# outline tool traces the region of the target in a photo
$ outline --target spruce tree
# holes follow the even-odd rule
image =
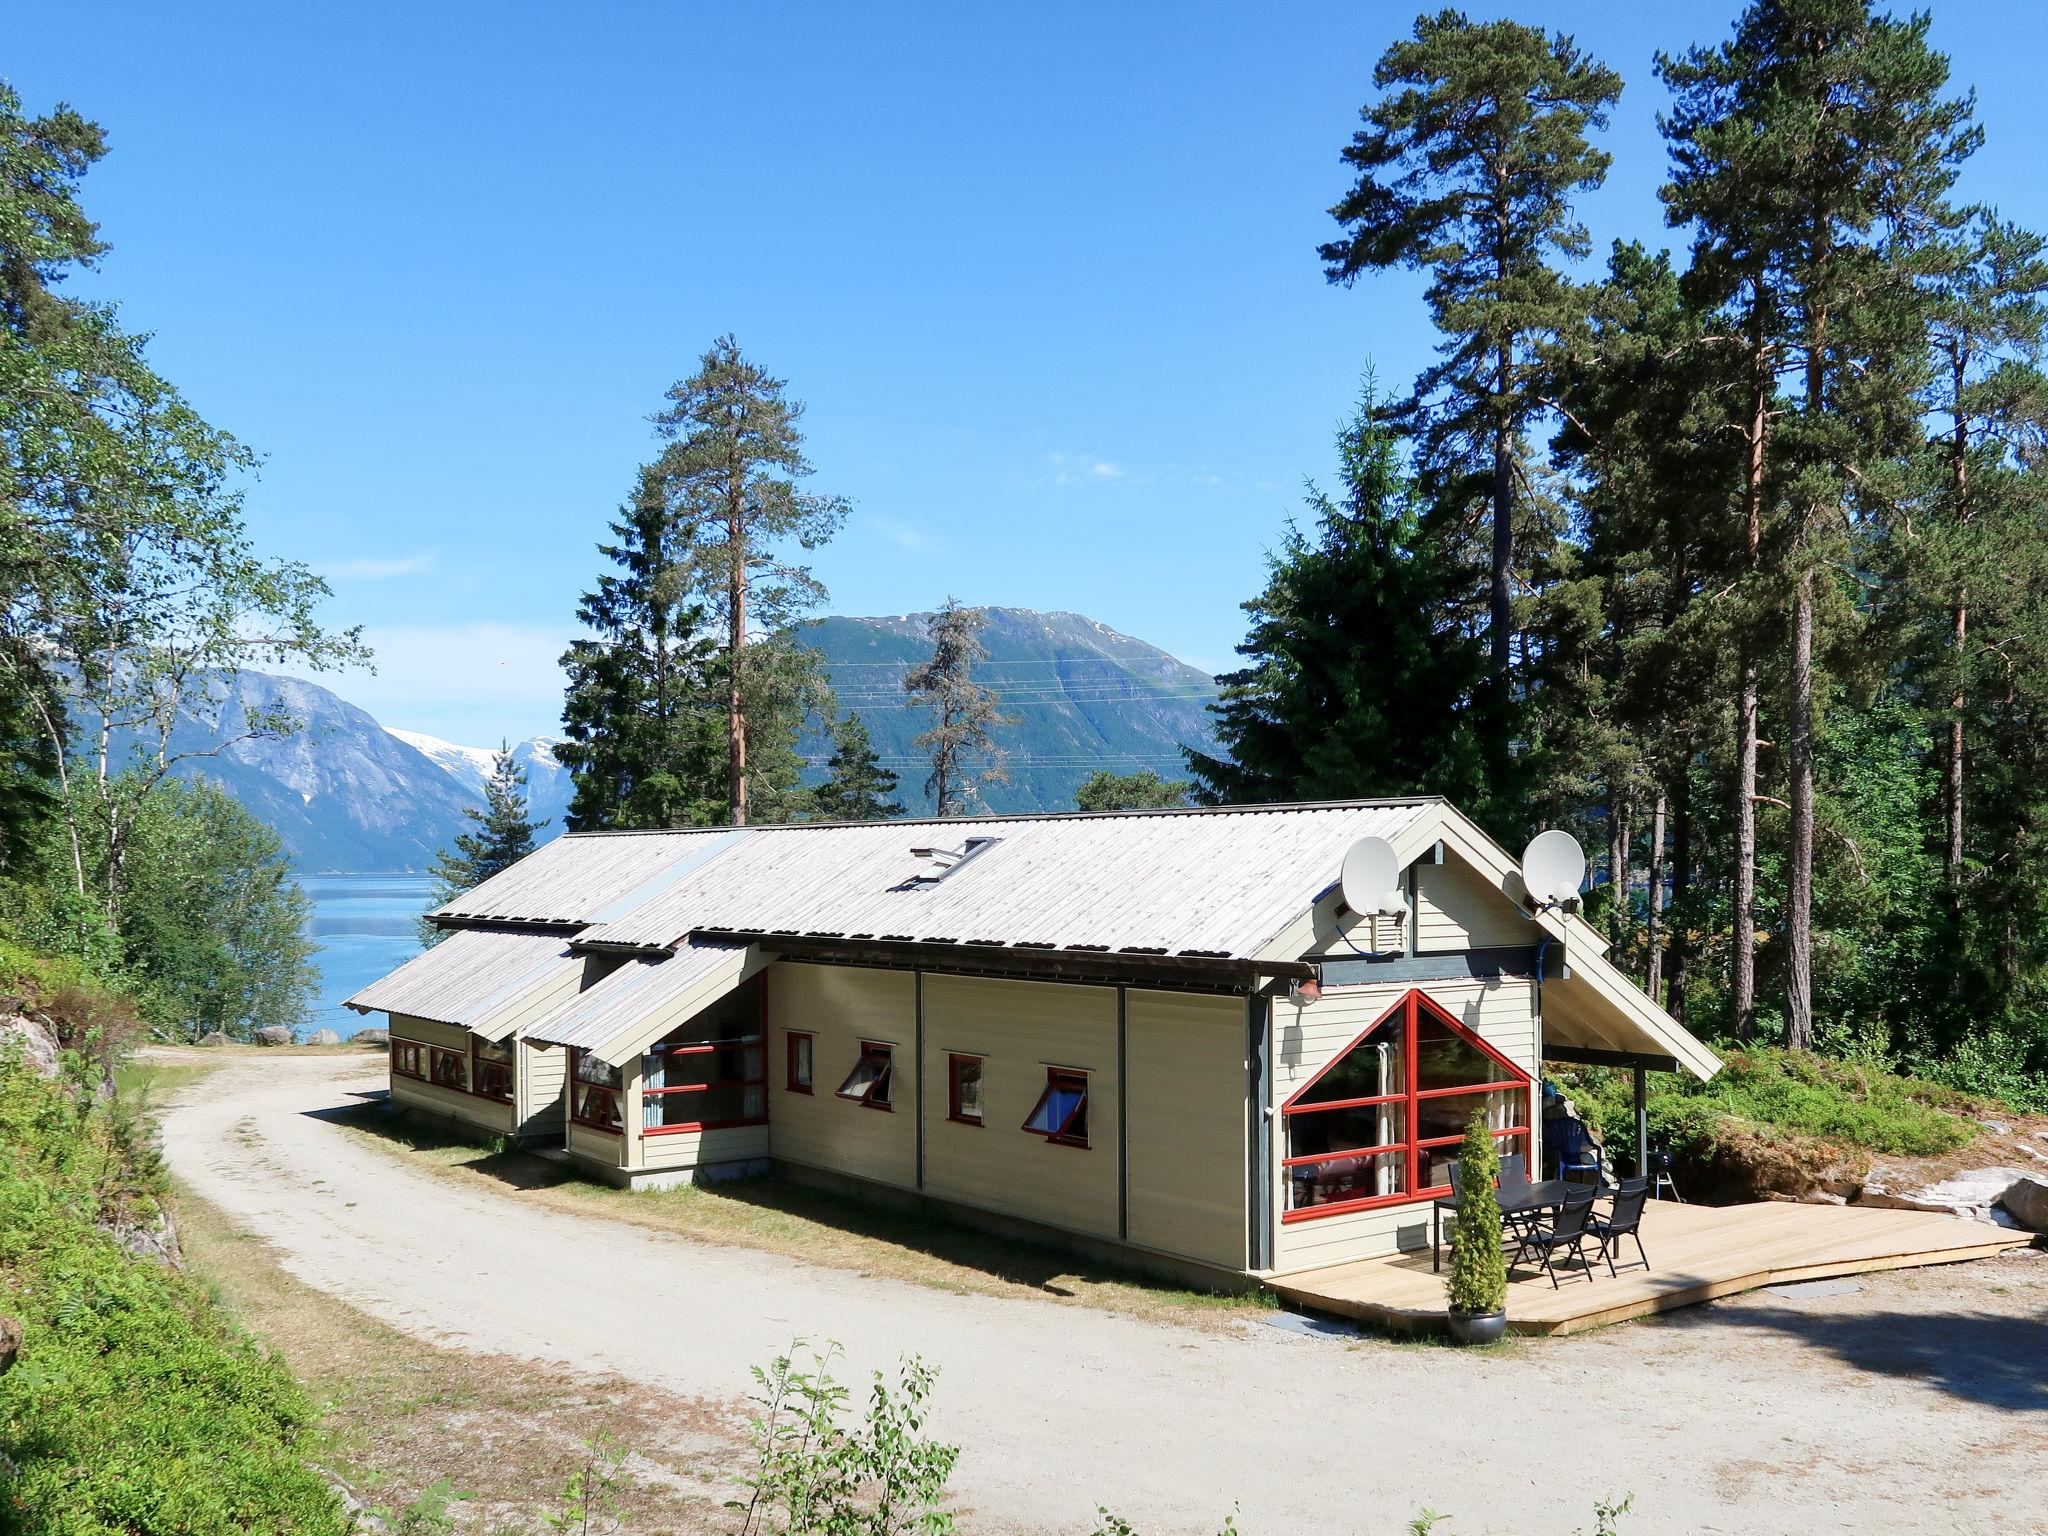
[[[1290,525],[1261,595],[1244,605],[1253,623],[1238,651],[1249,665],[1223,677],[1215,714],[1221,755],[1187,752],[1199,801],[1208,805],[1441,793],[1486,820],[1519,819],[1520,811],[1495,797],[1504,788],[1491,774],[1475,701],[1486,675],[1486,654],[1477,633],[1445,617],[1445,597],[1457,587],[1457,571],[1436,533],[1424,527],[1392,433],[1379,418],[1369,389],[1338,441],[1343,487],[1341,498],[1308,486],[1315,538]]]
[[[1416,20],[1413,36],[1386,49],[1373,75],[1382,96],[1362,111],[1363,125],[1342,155],[1359,179],[1331,211],[1346,233],[1320,248],[1328,280],[1348,284],[1364,273],[1401,264],[1429,272],[1428,303],[1443,339],[1439,362],[1422,373],[1404,416],[1420,447],[1418,470],[1437,515],[1463,523],[1481,506],[1491,518],[1486,582],[1487,634],[1497,709],[1505,710],[1514,632],[1512,583],[1518,494],[1517,464],[1530,423],[1546,410],[1545,349],[1583,323],[1589,298],[1554,265],[1584,256],[1589,238],[1572,211],[1573,196],[1602,182],[1612,157],[1588,143],[1587,130],[1604,127],[1623,82],[1569,39],[1510,21],[1474,23],[1454,10]]]
[[[875,822],[903,816],[904,808],[893,799],[898,787],[898,775],[881,765],[869,732],[857,714],[849,713],[834,727],[832,752],[825,781],[812,792],[812,814],[816,820],[832,822]]]
[[[672,519],[656,476],[642,472],[634,499],[611,526],[614,539],[598,549],[616,568],[601,575],[579,605],[577,618],[594,636],[573,642],[561,660],[567,677],[561,757],[575,784],[567,824],[574,831],[691,825],[714,819],[723,791],[712,644],[702,636],[707,611],[691,594],[692,573],[698,558],[693,526]]]
[[[670,387],[667,407],[653,419],[666,445],[649,472],[673,523],[694,530],[695,555],[685,574],[690,588],[706,610],[716,638],[725,717],[726,819],[736,826],[749,821],[750,754],[760,727],[794,738],[795,726],[784,713],[770,721],[754,721],[754,638],[781,634],[826,596],[810,568],[784,557],[788,543],[809,551],[829,540],[847,516],[845,499],[801,491],[798,483],[811,473],[798,428],[805,407],[785,395],[785,383],[742,355],[732,335],[714,341],[694,375]],[[815,653],[792,647],[774,660],[780,675],[763,679],[763,695],[788,697],[788,671]]]
[[[1811,1046],[1817,707],[1826,690],[1822,651],[1856,616],[1856,594],[1839,578],[1863,529],[1883,524],[1898,493],[1893,473],[1914,432],[1914,391],[1924,375],[1925,282],[1959,219],[1946,201],[1961,162],[1979,142],[1967,101],[1946,98],[1947,60],[1926,45],[1927,16],[1893,21],[1864,0],[1755,0],[1725,45],[1658,60],[1676,102],[1663,124],[1676,164],[1664,194],[1671,222],[1693,227],[1695,281],[1730,314],[1758,364],[1755,463],[1746,483],[1757,530],[1758,574],[1776,595],[1790,640],[1782,731],[1788,827],[1784,936],[1786,1041],[1794,1049]],[[1787,374],[1795,400],[1776,400],[1777,374]]]
[[[466,807],[463,815],[475,824],[474,830],[457,834],[451,847],[441,850],[430,871],[437,883],[436,906],[444,903],[506,870],[535,849],[535,834],[548,824],[531,821],[525,770],[515,760],[507,744],[503,742],[493,758],[493,770],[484,787],[484,807]],[[422,937],[429,943],[437,942],[442,931],[422,922]]]
[[[932,767],[924,786],[938,817],[964,816],[974,805],[982,784],[1007,782],[1004,750],[995,742],[993,730],[1012,722],[1000,714],[998,693],[972,680],[973,667],[988,655],[978,636],[987,621],[982,609],[965,607],[949,595],[942,607],[926,619],[933,654],[907,672],[903,683],[913,705],[930,709],[934,723],[914,739],[916,747],[928,754]]]

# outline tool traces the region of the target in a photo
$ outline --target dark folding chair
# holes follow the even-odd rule
[[[1593,1277],[1584,1253],[1584,1244],[1594,1235],[1591,1229],[1591,1212],[1598,1190],[1588,1185],[1574,1188],[1566,1197],[1551,1225],[1536,1227],[1521,1238],[1516,1255],[1533,1254],[1551,1279],[1554,1288],[1558,1288],[1557,1260],[1561,1256],[1577,1259],[1588,1279]]]
[[[1599,1257],[1607,1263],[1611,1275],[1618,1275],[1613,1256],[1624,1238],[1633,1240],[1638,1249],[1639,1263],[1622,1266],[1650,1268],[1640,1234],[1640,1224],[1649,1189],[1649,1180],[1640,1178],[1621,1182],[1615,1191],[1611,1211],[1605,1219],[1595,1219],[1591,1224],[1591,1234],[1599,1244]]]
[[[1517,1154],[1504,1156],[1500,1160],[1501,1169],[1499,1186],[1503,1194],[1525,1190],[1529,1184],[1527,1156]],[[1517,1211],[1504,1211],[1504,1224],[1509,1234],[1518,1241],[1525,1232],[1537,1224],[1542,1213],[1540,1209],[1524,1209]]]

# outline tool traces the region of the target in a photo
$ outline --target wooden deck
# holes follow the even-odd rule
[[[1623,1269],[1617,1279],[1600,1266],[1593,1280],[1563,1272],[1558,1289],[1540,1271],[1516,1270],[1511,1277],[1506,1310],[1512,1330],[1528,1334],[1570,1333],[1778,1283],[1969,1260],[2027,1244],[2028,1234],[1944,1215],[1884,1209],[1771,1202],[1722,1207],[1653,1202],[1644,1209],[1643,1234],[1652,1269]],[[1444,1321],[1444,1274],[1433,1272],[1427,1247],[1420,1251],[1299,1272],[1267,1281],[1269,1288],[1291,1304],[1398,1328],[1436,1327]],[[1447,1218],[1444,1262],[1449,1262]]]

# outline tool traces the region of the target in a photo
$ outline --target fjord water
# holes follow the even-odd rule
[[[303,1031],[329,1028],[345,1038],[382,1018],[361,1016],[341,1007],[342,1000],[420,951],[416,919],[432,905],[434,882],[431,876],[407,874],[358,874],[350,875],[300,875],[299,882],[313,904],[308,931],[319,948],[313,959],[319,973],[319,987]]]

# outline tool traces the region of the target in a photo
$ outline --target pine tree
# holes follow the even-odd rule
[[[429,872],[437,882],[436,906],[474,888],[533,852],[536,834],[548,824],[531,822],[525,770],[515,760],[507,744],[502,743],[493,760],[493,770],[484,787],[485,806],[464,808],[464,816],[475,824],[475,829],[457,834],[451,847],[441,850]],[[443,932],[422,921],[422,938],[431,945]]]
[[[749,821],[749,753],[756,746],[749,708],[755,697],[750,674],[758,658],[750,642],[758,634],[779,635],[827,595],[808,567],[783,559],[777,547],[792,541],[806,551],[827,542],[844,520],[849,506],[842,498],[805,493],[797,485],[812,469],[801,453],[803,405],[785,397],[785,383],[744,357],[729,334],[712,343],[696,374],[670,387],[667,408],[653,418],[666,446],[650,471],[673,523],[694,530],[695,555],[685,574],[715,629],[724,693],[728,821],[736,826]],[[773,727],[794,737],[786,717]],[[776,658],[785,675],[793,657]],[[768,682],[773,693],[787,677]]]
[[[812,811],[815,819],[832,822],[875,822],[902,816],[905,809],[893,799],[898,787],[898,775],[881,765],[869,732],[857,714],[849,713],[835,726],[833,736],[834,750],[828,762],[828,778],[812,792]]]
[[[712,644],[701,636],[707,611],[690,593],[698,553],[693,527],[672,518],[655,476],[643,471],[633,501],[611,525],[614,540],[598,549],[613,565],[579,603],[578,620],[596,636],[573,642],[561,660],[568,679],[560,760],[570,769],[575,785],[567,826],[575,831],[691,825],[710,820],[723,799]]]
[[[1215,715],[1222,755],[1188,752],[1198,800],[1207,805],[1428,793],[1443,794],[1488,820],[1521,814],[1495,797],[1513,792],[1491,776],[1474,701],[1486,675],[1486,655],[1476,633],[1444,617],[1446,594],[1457,587],[1457,570],[1434,533],[1424,528],[1392,434],[1379,420],[1370,388],[1338,440],[1344,495],[1336,500],[1310,484],[1307,499],[1317,530],[1313,541],[1290,525],[1261,595],[1244,605],[1253,625],[1238,651],[1250,665],[1223,677]]]
[[[998,693],[972,680],[973,667],[988,655],[978,636],[987,619],[981,609],[964,607],[950,595],[940,609],[928,617],[927,629],[933,648],[930,658],[907,671],[903,684],[913,703],[930,709],[934,724],[914,739],[916,747],[928,754],[933,768],[924,785],[938,817],[966,815],[978,797],[981,784],[1007,782],[1003,749],[994,741],[993,730],[1013,722],[1000,714]],[[982,762],[978,773],[971,766],[977,757]]]
[[[1677,103],[1663,122],[1676,167],[1664,194],[1671,221],[1693,225],[1695,282],[1730,314],[1756,363],[1752,472],[1746,481],[1760,574],[1779,595],[1790,638],[1783,731],[1789,837],[1784,948],[1786,1040],[1794,1049],[1811,1046],[1817,704],[1827,689],[1816,665],[1830,626],[1854,624],[1854,596],[1835,578],[1863,527],[1883,525],[1898,488],[1889,481],[1914,429],[1914,391],[1925,372],[1923,280],[1958,221],[1946,200],[1960,164],[1979,142],[1967,101],[1944,99],[1948,61],[1926,45],[1927,16],[1898,21],[1876,14],[1867,0],[1756,0],[1740,18],[1730,43],[1658,61]],[[1790,373],[1797,401],[1775,399],[1776,373]],[[1743,753],[1754,762],[1754,725],[1740,726]]]
[[[1079,786],[1076,793],[1076,810],[1094,813],[1150,809],[1180,808],[1189,805],[1194,786],[1188,781],[1170,781],[1150,769],[1122,775],[1099,769]]]
[[[1438,515],[1463,521],[1474,505],[1490,512],[1486,628],[1497,709],[1504,710],[1513,646],[1513,580],[1518,461],[1530,422],[1545,409],[1545,347],[1582,324],[1589,297],[1552,264],[1585,255],[1589,237],[1572,212],[1572,196],[1603,181],[1611,157],[1587,143],[1587,129],[1604,127],[1622,81],[1565,37],[1507,21],[1473,23],[1456,11],[1417,18],[1413,36],[1386,49],[1374,73],[1382,97],[1362,111],[1364,124],[1342,155],[1359,180],[1331,211],[1346,234],[1319,249],[1330,281],[1350,283],[1363,273],[1400,264],[1430,272],[1427,298],[1443,340],[1439,362],[1423,373],[1404,416],[1417,438],[1424,491]]]

